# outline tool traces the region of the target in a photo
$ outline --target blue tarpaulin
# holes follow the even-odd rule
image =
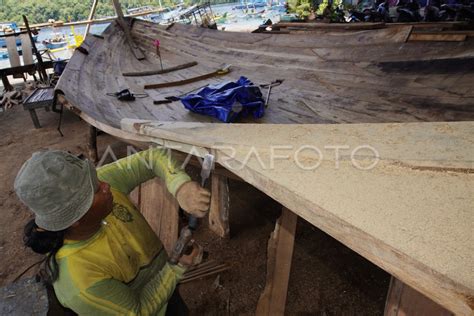
[[[214,117],[224,122],[235,122],[241,117],[247,116],[251,114],[256,118],[261,118],[264,114],[264,101],[259,87],[254,85],[250,80],[243,76],[236,82],[226,82],[219,84],[206,86],[198,92],[193,94],[189,94],[181,98],[182,102],[187,109],[193,112]]]

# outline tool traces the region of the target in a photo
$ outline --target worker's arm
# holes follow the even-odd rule
[[[67,302],[67,306],[80,315],[165,315],[167,303],[174,291],[177,284],[181,279],[185,269],[177,265],[173,265],[166,263],[160,272],[150,279],[148,283],[143,287],[141,291],[136,291],[120,281],[113,279],[108,279],[100,281],[87,289],[82,291]]]
[[[140,152],[99,168],[97,170],[99,180],[107,182],[113,188],[117,189],[123,193],[128,194],[136,187],[142,183],[147,181],[157,176],[161,178],[165,183],[170,193],[174,196],[182,184],[191,180],[189,176],[180,168],[175,160],[168,153],[166,149],[162,148],[150,148],[150,149]]]

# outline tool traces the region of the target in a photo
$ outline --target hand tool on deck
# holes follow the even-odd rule
[[[277,79],[269,84],[261,85],[259,86],[262,88],[268,88],[268,89],[265,101],[265,107],[269,106],[268,105],[269,100],[271,91],[273,87],[277,86],[283,83],[284,79]]]

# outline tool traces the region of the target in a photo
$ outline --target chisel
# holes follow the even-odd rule
[[[200,177],[201,175],[201,186],[204,187],[206,182],[209,177],[214,165],[214,155],[210,154],[206,154],[203,159],[201,172]],[[189,227],[191,230],[195,230],[197,226],[197,218],[191,215],[189,217]]]

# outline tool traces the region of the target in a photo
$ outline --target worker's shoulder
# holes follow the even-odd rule
[[[105,268],[91,257],[86,255],[80,251],[58,260],[59,268],[59,278],[54,284],[55,289],[60,290],[63,292],[66,290],[70,292],[76,292],[75,294],[87,289],[94,284],[100,281],[108,278],[108,274]]]

